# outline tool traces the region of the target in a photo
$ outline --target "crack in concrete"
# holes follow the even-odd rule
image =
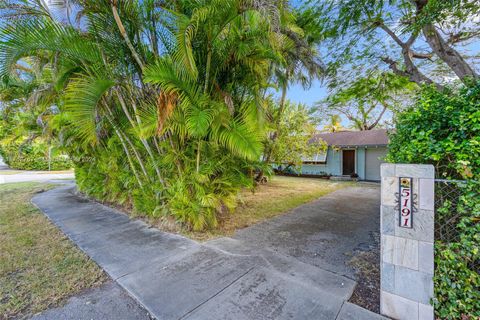
[[[193,313],[196,310],[210,301],[217,296],[223,292],[228,288],[245,276],[253,270],[255,269],[255,265],[254,267],[252,267],[244,273],[235,279],[230,283],[213,295],[189,311],[179,318],[179,320],[184,319],[189,315]]]

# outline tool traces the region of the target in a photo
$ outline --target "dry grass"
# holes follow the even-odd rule
[[[79,292],[84,289],[101,284],[106,280],[106,276],[99,267],[70,242],[53,224],[30,203],[31,196],[47,188],[37,183],[17,183],[0,185],[0,319],[23,318],[27,316],[57,305],[68,297]]]
[[[217,229],[204,232],[182,232],[187,236],[196,240],[202,241],[217,237],[232,235],[237,229],[244,228],[285,213],[294,208],[318,198],[339,189],[353,185],[353,182],[336,182],[320,179],[295,177],[275,176],[267,184],[259,186],[254,193],[245,189],[240,195],[240,204],[234,213],[222,221]]]

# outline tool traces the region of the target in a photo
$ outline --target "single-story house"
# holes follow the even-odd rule
[[[379,130],[357,131],[343,131],[331,133],[320,133],[315,135],[310,141],[315,142],[321,139],[329,146],[326,152],[319,153],[310,159],[304,159],[301,171],[302,174],[328,174],[334,176],[350,176],[356,173],[360,180],[380,181],[380,166],[387,152],[388,137],[386,129],[377,129]]]

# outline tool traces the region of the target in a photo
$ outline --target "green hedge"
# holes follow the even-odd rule
[[[435,296],[434,302],[437,318],[442,319],[480,319],[480,195],[480,183],[470,180],[465,188],[454,213],[460,217],[456,224],[450,226],[459,238],[453,241],[444,241],[436,240],[435,245],[435,274],[434,278]]]
[[[436,219],[441,219],[443,215],[454,215],[458,217],[454,222],[448,222],[450,227],[456,231],[456,237],[445,241],[435,239],[435,269],[434,282],[435,298],[433,302],[437,319],[480,319],[480,149],[480,83],[458,90],[447,89],[441,92],[432,87],[423,88],[414,106],[399,114],[396,123],[396,130],[390,138],[388,161],[398,163],[425,163],[434,165],[438,178],[464,180],[467,186],[463,189],[455,207],[438,208]],[[442,223],[442,220],[437,220],[436,223]]]
[[[25,170],[37,170],[41,171],[48,170],[50,164],[50,170],[65,170],[73,168],[73,164],[67,155],[53,155],[49,161],[48,156],[45,156],[46,152],[44,146],[40,145],[33,146],[29,145],[24,146],[16,144],[0,145],[0,154],[7,165],[12,169]]]

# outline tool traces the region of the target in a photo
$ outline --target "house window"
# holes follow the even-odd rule
[[[323,151],[325,152],[321,152],[314,155],[313,157],[309,158],[303,158],[303,163],[306,164],[326,164],[328,150]]]

